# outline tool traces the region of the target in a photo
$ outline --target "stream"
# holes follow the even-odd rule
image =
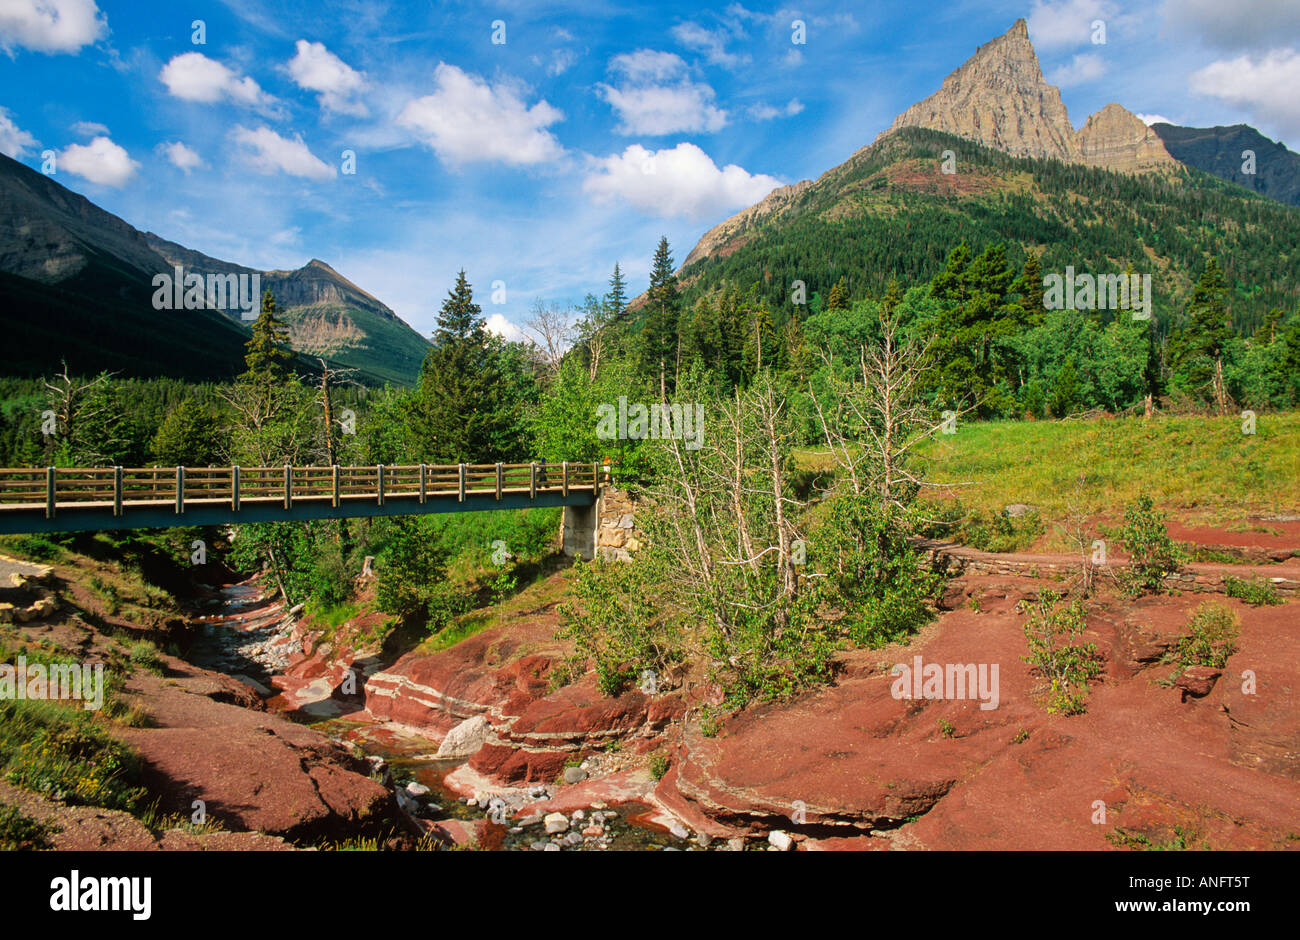
[[[273,697],[272,677],[288,668],[296,646],[291,635],[293,623],[277,597],[265,594],[253,579],[220,587],[216,596],[205,601],[192,621],[197,629],[185,658],[198,666],[231,675],[254,687],[265,699]],[[323,718],[284,708],[282,715],[311,727],[355,751],[359,750],[372,765],[385,770],[409,816],[433,822],[451,819],[474,825],[486,818],[489,810],[451,792],[443,782],[447,775],[467,763],[465,758],[450,760],[435,757],[439,741],[413,733],[410,729],[350,717]],[[582,811],[568,813],[568,831],[548,835],[540,819],[526,826],[490,827],[487,848],[522,851],[575,851],[635,850],[704,851],[698,842],[668,832],[651,820],[653,808],[637,801],[609,805],[597,801]],[[535,783],[519,788],[502,788],[512,808],[555,795],[559,787]],[[582,838],[581,831],[594,823],[604,831],[598,836]]]

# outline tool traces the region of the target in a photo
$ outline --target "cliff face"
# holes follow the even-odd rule
[[[1020,19],[1003,35],[979,47],[975,54],[945,79],[939,90],[899,115],[882,137],[904,126],[918,126],[950,133],[1017,156],[1061,159],[1072,162],[1080,159],[1079,147],[1058,89],[1045,81],[1024,20]]]
[[[1121,172],[1138,173],[1175,165],[1177,161],[1172,157],[1157,133],[1136,116],[1120,105],[1112,102],[1090,117],[1078,133],[1076,138],[1082,162]]]

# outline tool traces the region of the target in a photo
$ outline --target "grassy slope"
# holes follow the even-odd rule
[[[1255,513],[1300,513],[1300,412],[1260,414],[1255,435],[1243,435],[1239,418],[1174,417],[1097,419],[1084,421],[986,422],[959,425],[956,435],[939,437],[923,450],[931,462],[926,478],[943,483],[974,481],[974,485],[948,489],[968,507],[996,513],[1011,502],[1036,504],[1045,520],[1063,518],[1071,503],[1091,514],[1119,514],[1125,503],[1146,492],[1178,519],[1229,525]],[[811,448],[801,453],[800,464],[824,467],[828,461],[824,449]],[[1077,496],[1076,482],[1082,473],[1087,481]]]
[[[1118,513],[1125,503],[1145,493],[1178,518],[1230,523],[1250,514],[1300,511],[1300,413],[1261,414],[1255,435],[1242,434],[1240,418],[1168,417],[1147,421],[1139,417],[1077,421],[977,423],[960,427],[955,435],[941,437],[926,449],[933,462],[931,478],[941,482],[980,481],[974,486],[960,488],[960,499],[968,505],[996,512],[1009,503],[1024,502],[1038,505],[1046,519],[1064,515],[1070,502],[1092,513]],[[1081,499],[1074,494],[1080,474],[1086,478]]]

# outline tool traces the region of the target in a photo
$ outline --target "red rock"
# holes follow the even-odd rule
[[[1202,698],[1208,694],[1223,671],[1214,668],[1201,666],[1190,666],[1176,679],[1175,686],[1183,690],[1184,701],[1188,696]]]
[[[1293,706],[1300,683],[1300,635],[1294,628],[1300,603],[1256,609],[1233,604],[1243,618],[1238,650],[1199,708],[1187,708],[1152,680],[1167,675],[1167,668],[1128,660],[1134,623],[1161,639],[1181,633],[1200,597],[1153,597],[1136,603],[1106,600],[1085,634],[1109,663],[1125,662],[1089,688],[1085,715],[1048,716],[1037,693],[1043,680],[1024,663],[1023,617],[1011,611],[976,614],[964,609],[945,614],[908,648],[848,654],[859,665],[836,686],[807,693],[789,702],[751,708],[729,719],[720,735],[708,739],[689,727],[655,798],[696,829],[698,818],[752,832],[791,826],[798,801],[810,827],[847,823],[907,848],[1010,850],[1114,849],[1106,835],[1117,827],[1141,826],[1161,842],[1176,824],[1196,848],[1285,848],[1300,804],[1300,711]],[[983,712],[974,701],[899,702],[891,697],[888,676],[867,667],[878,661],[905,661],[918,652],[929,663],[1000,663],[1000,707]],[[948,740],[934,733],[940,717],[963,729],[962,737]],[[1254,696],[1241,690],[1243,670],[1255,670],[1259,689]],[[1107,825],[1093,825],[1094,802],[1108,802]],[[1030,737],[1013,745],[1022,728]]]

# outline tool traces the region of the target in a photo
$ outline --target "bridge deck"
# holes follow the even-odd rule
[[[491,464],[268,467],[82,468],[0,468],[0,533],[42,532],[155,527],[525,508],[532,506],[591,505],[599,493],[602,470],[597,464]]]

